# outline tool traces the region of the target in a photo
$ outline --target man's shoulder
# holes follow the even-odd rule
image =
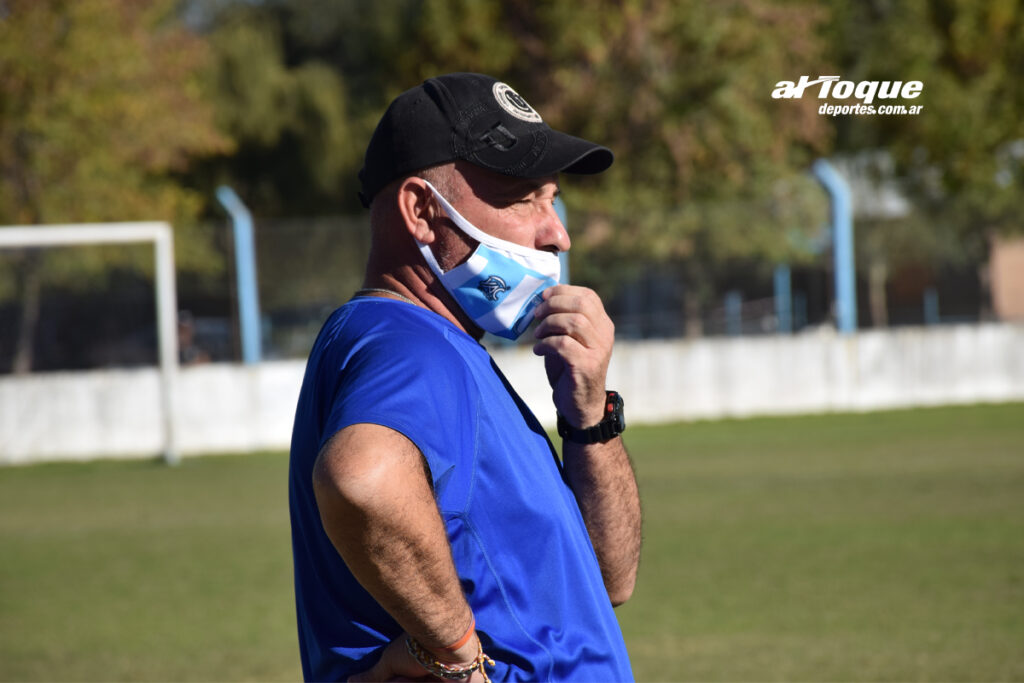
[[[410,335],[424,335],[428,337],[443,337],[446,327],[452,327],[451,323],[440,316],[417,306],[388,299],[364,297],[351,300],[333,312],[324,325],[324,331],[329,337],[328,341],[340,338],[363,338],[370,334],[386,340],[393,338],[401,339]]]
[[[427,310],[406,303],[378,300],[351,302],[338,309],[328,320],[310,356],[302,392],[322,408],[315,411],[322,423],[314,426],[323,434],[332,434],[348,425],[363,422],[386,426],[405,435],[424,453],[440,453],[449,447],[460,425],[473,425],[481,380],[479,359],[469,357],[475,350],[462,348],[455,331],[486,355],[486,350],[445,319]],[[438,476],[445,470],[444,459],[439,457],[431,466]],[[472,435],[474,430],[467,426],[462,433]]]
[[[315,351],[341,353],[350,358],[354,356],[370,356],[399,363],[406,361],[431,364],[455,363],[474,353],[487,353],[484,349],[463,331],[438,314],[407,303],[377,298],[364,298],[351,301],[335,311],[326,322],[316,344]]]

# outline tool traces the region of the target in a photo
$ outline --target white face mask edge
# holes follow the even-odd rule
[[[465,234],[480,243],[468,259],[448,272],[443,272],[428,244],[417,241],[420,251],[430,268],[468,316],[484,330],[498,336],[514,340],[526,330],[532,319],[532,312],[542,300],[541,295],[544,290],[559,283],[561,271],[560,260],[556,254],[527,247],[491,236],[470,223],[427,181],[425,182],[453,223]]]

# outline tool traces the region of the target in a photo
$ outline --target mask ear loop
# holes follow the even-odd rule
[[[441,267],[434,254],[430,245],[425,243],[414,237],[419,250],[429,266],[436,276],[441,279],[445,272]]]
[[[416,239],[417,244],[421,253],[426,261],[428,265],[435,274],[440,279],[445,273],[436,259],[430,246]]]
[[[498,238],[488,234],[477,228],[458,212],[429,181],[423,179],[449,217],[463,233],[490,248],[499,249],[511,254],[516,254],[530,259],[538,258],[543,259],[550,258],[557,259],[557,256],[548,252],[534,249]]]
[[[436,258],[430,245],[425,243],[414,237],[414,239],[422,255],[430,268],[438,278],[444,284],[443,276],[447,274]],[[454,213],[454,209],[426,179],[421,178],[427,185],[431,189],[435,202],[444,214],[448,214],[449,220],[453,220],[461,231],[461,227],[448,213],[449,207]],[[432,219],[440,216],[440,214],[433,216]],[[465,221],[460,214],[459,218]]]

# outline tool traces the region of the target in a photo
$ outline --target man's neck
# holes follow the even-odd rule
[[[425,266],[420,269],[412,267],[405,268],[396,273],[367,273],[363,285],[364,290],[373,290],[374,295],[404,300],[431,311],[443,317],[478,341],[483,337],[483,331],[468,319],[451,296]]]

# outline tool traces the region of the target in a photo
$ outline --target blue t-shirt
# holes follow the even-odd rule
[[[427,461],[461,585],[474,614],[484,649],[498,664],[487,672],[496,680],[595,681],[632,681],[630,662],[577,502],[565,481],[560,462],[542,427],[479,343],[439,315],[406,303],[378,298],[358,298],[337,310],[326,322],[311,352],[297,409],[291,449],[290,500],[299,641],[305,678],[319,680],[341,679],[372,666],[383,648],[403,630],[356,581],[323,530],[311,485],[312,466],[322,445],[344,427],[359,423],[381,424],[406,435],[419,449]]]

